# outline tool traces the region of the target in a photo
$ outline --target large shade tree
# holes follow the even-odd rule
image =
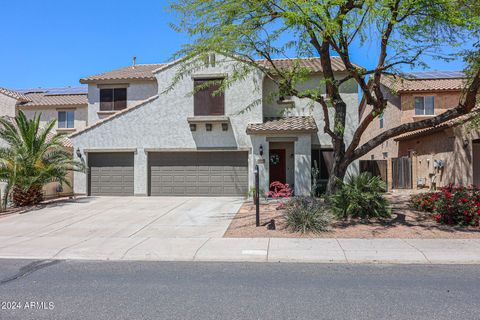
[[[188,62],[179,70],[176,80],[199,67],[206,54],[211,51],[222,53],[238,61],[238,67],[222,85],[223,90],[233,82],[244,78],[248,73],[258,69],[279,86],[278,96],[293,96],[310,99],[323,111],[325,120],[322,130],[330,136],[334,150],[334,160],[327,188],[330,193],[336,189],[338,179],[344,178],[347,168],[352,162],[389,139],[408,132],[437,125],[472,111],[475,105],[480,85],[480,20],[479,16],[480,4],[477,0],[279,0],[177,0],[170,5],[178,15],[178,22],[172,27],[181,32],[185,32],[192,38],[175,55],[185,57]],[[394,127],[365,142],[361,138],[369,124],[388,107],[385,93],[381,89],[381,79],[386,75],[402,75],[402,71],[411,68],[427,67],[425,58],[447,60],[460,57],[464,59],[468,78],[462,99],[449,110],[435,117]],[[345,140],[347,105],[342,97],[340,87],[348,81],[355,81],[371,109],[358,125],[350,141]],[[292,68],[282,68],[274,58],[300,57],[315,56],[320,57],[323,77],[316,87],[301,90],[299,85],[310,76],[311,71],[294,63]],[[376,51],[376,60],[371,68],[358,67],[353,63],[352,53],[356,50]],[[340,78],[334,75],[331,59],[332,55],[340,56],[345,66],[346,75]]]

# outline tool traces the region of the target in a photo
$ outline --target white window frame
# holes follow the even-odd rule
[[[58,110],[57,113],[57,128],[60,129],[74,129],[75,127],[75,110]],[[69,113],[73,114],[72,125],[70,128],[68,125],[68,115]],[[65,113],[65,119],[64,126],[61,126],[60,117],[60,115],[61,113]]]
[[[414,111],[416,116],[426,116],[435,115],[435,96],[431,95],[426,95],[428,96],[415,96],[414,99]],[[427,98],[431,98],[432,99],[433,107],[433,112],[427,114],[426,111],[426,100]],[[417,104],[416,106],[417,99],[422,99],[423,101],[423,113],[417,113]]]

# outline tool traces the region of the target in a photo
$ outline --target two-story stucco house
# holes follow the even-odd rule
[[[87,91],[87,87],[67,87],[63,88],[42,88],[15,90],[0,88],[0,116],[14,118],[20,111],[24,112],[27,118],[32,119],[35,114],[40,115],[40,125],[43,126],[50,120],[55,119],[56,121],[54,132],[62,132],[68,134],[74,133],[75,131],[84,129],[88,124]],[[72,188],[66,185],[59,188],[58,183],[50,183],[44,187],[45,196],[49,197],[72,194]],[[70,140],[66,137],[64,144],[66,148],[73,150]]]
[[[87,87],[67,87],[65,88],[42,88],[15,90],[0,88],[0,116],[15,117],[19,111],[24,112],[27,117],[31,119],[36,114],[41,114],[40,121],[41,127],[54,118],[57,122],[55,129],[56,132],[72,133],[78,130],[84,129],[88,124],[87,91]]]
[[[236,62],[217,54],[202,69],[181,78],[171,90],[167,90],[184,62],[180,60],[167,64],[135,65],[81,79],[81,83],[88,84],[89,126],[69,136],[75,148],[75,155],[85,161],[89,168],[88,173],[75,173],[75,193],[91,195],[132,195],[147,196],[180,195],[222,196],[231,195],[245,196],[254,183],[254,170],[258,164],[261,190],[268,191],[270,182],[278,181],[290,184],[298,196],[308,194],[311,189],[311,167],[314,162],[320,166],[321,178],[327,179],[332,146],[330,138],[323,133],[323,115],[319,106],[306,99],[288,98],[281,101],[271,101],[270,96],[277,86],[259,71],[251,73],[244,79],[234,83],[223,92],[217,92],[219,82],[232,74]],[[358,91],[354,82],[347,82],[342,89],[342,96],[348,104],[347,136],[351,136],[358,121]],[[302,86],[318,86],[321,75],[320,61],[316,58],[296,59],[314,72],[313,76]],[[334,70],[341,77],[345,68],[338,57],[332,57]],[[292,60],[278,60],[285,67],[292,66]],[[248,108],[253,102],[261,100],[260,105]],[[194,92],[196,85],[203,89]]]
[[[411,177],[410,188],[425,187],[439,187],[451,184],[468,185],[475,184],[480,185],[480,142],[478,132],[474,130],[467,130],[465,121],[474,115],[470,114],[437,126],[408,133],[386,141],[382,144],[362,157],[363,160],[389,160],[402,157],[410,159],[411,170],[406,170]],[[388,106],[384,114],[370,124],[362,139],[366,141],[384,131],[402,124],[421,120],[438,115],[458,105],[466,82],[465,76],[462,72],[448,71],[436,71],[434,72],[418,72],[410,74],[407,78],[384,77],[382,88],[388,100]],[[371,107],[362,100],[359,111],[361,119],[370,111]],[[396,168],[389,165],[390,180],[395,180],[396,174]]]

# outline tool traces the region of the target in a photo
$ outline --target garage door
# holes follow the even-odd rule
[[[88,153],[89,179],[89,195],[96,196],[133,196],[134,192],[134,153]]]
[[[149,194],[154,196],[246,196],[248,185],[248,152],[177,152],[175,153],[149,153]]]

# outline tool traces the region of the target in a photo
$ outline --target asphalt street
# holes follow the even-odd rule
[[[124,262],[0,260],[0,319],[275,319],[480,319],[480,265],[387,265],[244,263],[154,262]]]

